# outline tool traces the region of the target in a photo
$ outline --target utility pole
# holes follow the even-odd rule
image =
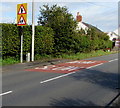
[[[32,2],[32,57],[31,55],[32,61],[34,61],[34,37],[35,33],[34,22],[34,0]]]

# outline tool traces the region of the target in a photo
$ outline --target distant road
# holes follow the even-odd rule
[[[78,65],[81,63],[85,64],[77,67],[79,68],[75,68],[68,64],[69,70],[67,70],[67,67],[63,65],[58,65],[64,67],[64,70],[60,67],[52,66],[52,68],[49,66],[43,67],[42,68],[46,71],[44,72],[36,72],[36,70],[32,71],[27,71],[23,69],[23,71],[9,72],[3,72],[3,92],[0,96],[2,96],[3,102],[3,106],[104,106],[108,104],[117,94],[118,93],[116,89],[118,86],[118,54],[113,54],[104,56],[98,57],[96,57],[84,60],[84,63],[79,61],[78,64],[74,64],[74,65]],[[86,64],[90,64],[95,61],[95,62],[99,64],[90,65]],[[84,70],[83,68],[79,70],[80,66],[83,67],[87,66]],[[47,71],[48,67],[53,71],[47,72]],[[74,69],[78,69],[77,71],[73,71]],[[98,63],[100,61],[104,61],[106,62],[102,62]],[[35,68],[33,69],[39,69],[37,68],[39,67]]]

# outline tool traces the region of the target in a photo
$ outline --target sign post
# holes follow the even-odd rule
[[[26,21],[27,23],[27,3],[22,3],[24,4],[17,4],[17,26],[21,26],[20,33],[21,31],[21,48],[20,61],[22,64],[23,60],[23,26],[27,25]]]
[[[21,36],[21,53],[20,58],[21,64],[23,61],[23,27],[21,27],[21,33],[22,31]]]

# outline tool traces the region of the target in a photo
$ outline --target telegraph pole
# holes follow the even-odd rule
[[[34,20],[34,0],[32,2],[32,57],[31,55],[32,61],[34,61],[34,37],[35,33]]]

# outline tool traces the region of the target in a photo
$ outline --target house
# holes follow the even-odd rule
[[[111,41],[116,41],[114,40],[118,39],[119,35],[118,34],[118,29],[114,30],[116,31],[110,32],[107,33],[110,38]]]
[[[86,31],[88,30],[87,24],[86,26],[82,21],[82,17],[79,12],[77,12],[76,21],[78,22],[76,30],[81,30],[82,29]]]
[[[81,30],[82,28],[85,32],[86,34],[87,32],[87,30],[91,28],[93,28],[97,30],[99,32],[104,32],[102,31],[96,27],[90,24],[88,24],[82,21],[82,17],[79,12],[77,12],[76,21],[78,22],[76,30]],[[112,32],[107,33],[110,38],[111,41],[113,41],[113,46],[115,46],[120,47],[120,35],[118,35],[118,31],[120,31],[120,30],[116,29],[118,30],[116,30]]]
[[[76,21],[78,22],[76,30],[81,30],[81,29],[85,30],[86,33],[88,29],[90,28],[94,28],[99,32],[103,32],[101,30],[94,26],[90,24],[86,23],[82,21],[82,17],[79,12],[77,12]]]
[[[120,47],[120,36],[118,32],[120,30],[116,29],[115,31],[107,33],[109,34],[107,35],[111,38],[109,39],[114,42],[114,46],[116,47]],[[120,29],[120,28],[119,27],[119,29]]]

